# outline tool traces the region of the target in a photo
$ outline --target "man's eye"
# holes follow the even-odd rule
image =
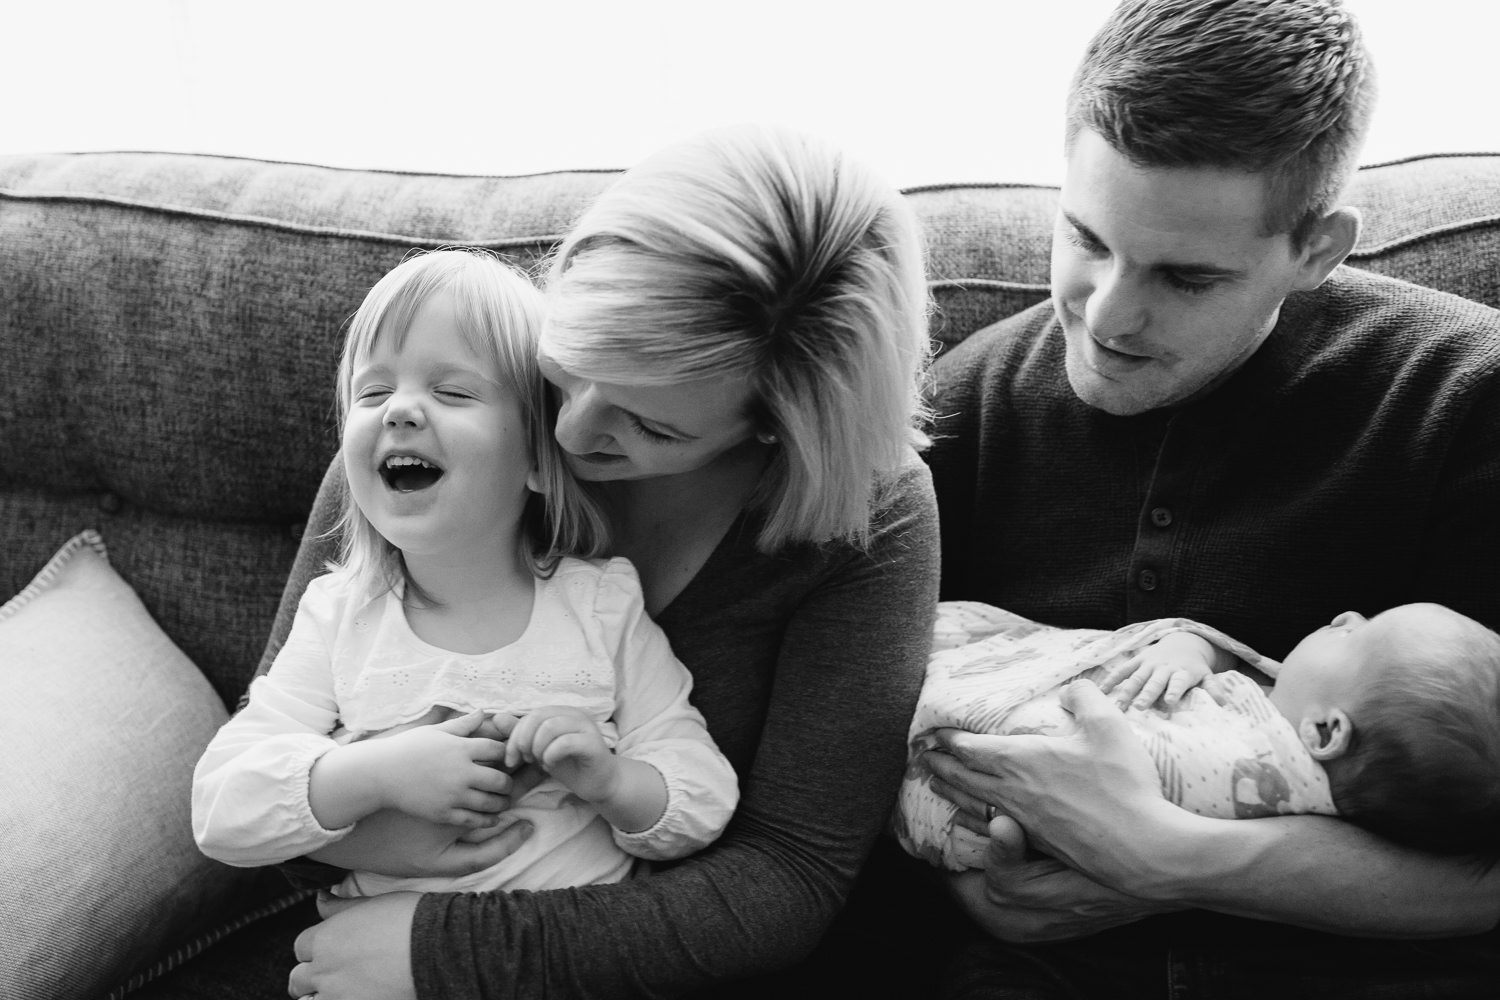
[[[1104,247],[1096,241],[1075,230],[1069,229],[1063,232],[1064,240],[1070,245],[1087,254],[1096,256],[1104,254],[1106,251]]]
[[[1167,271],[1163,276],[1168,285],[1180,291],[1190,294],[1202,294],[1212,289],[1216,283],[1211,279],[1195,279],[1172,273]]]

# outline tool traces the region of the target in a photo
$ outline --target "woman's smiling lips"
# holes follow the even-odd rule
[[[595,452],[579,454],[570,452],[569,457],[592,465],[603,466],[626,461],[626,456],[607,453]]]

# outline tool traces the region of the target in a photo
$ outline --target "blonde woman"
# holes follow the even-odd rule
[[[783,969],[806,957],[829,927],[881,832],[903,771],[905,731],[921,682],[937,593],[937,522],[929,477],[915,450],[923,444],[920,387],[929,351],[922,246],[917,222],[897,191],[836,149],[805,135],[748,127],[710,133],[665,150],[629,171],[588,210],[556,252],[549,272],[540,364],[558,392],[556,435],[576,476],[593,484],[611,530],[610,554],[628,557],[638,569],[647,607],[693,676],[693,701],[739,777],[742,797],[735,817],[717,842],[691,858],[625,882],[533,893],[394,894],[322,906],[325,920],[297,937],[289,994],[344,998],[670,995]],[[516,828],[481,844],[456,839],[453,830],[384,818],[340,842],[336,864],[379,870],[392,840],[430,845],[428,873],[484,863],[515,848]],[[290,601],[323,558],[318,542],[307,542],[288,588]],[[335,476],[320,497],[311,527],[329,524],[337,505]]]

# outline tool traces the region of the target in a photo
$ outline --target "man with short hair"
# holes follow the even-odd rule
[[[1205,621],[1277,660],[1304,634],[1349,608],[1367,613],[1428,600],[1500,627],[1500,312],[1448,295],[1341,266],[1359,234],[1358,212],[1340,203],[1368,124],[1375,80],[1354,20],[1337,0],[1125,0],[1091,42],[1069,91],[1065,174],[1053,243],[1052,300],[972,336],[937,364],[935,444],[929,455],[943,520],[943,598],[982,601],[1055,626],[1108,629],[1164,616]],[[1069,694],[1082,731],[1076,738],[992,737],[946,731],[946,751],[925,757],[967,826],[992,837],[985,871],[951,876],[958,902],[992,938],[969,950],[950,987],[957,996],[1107,995],[1300,996],[1334,983],[1359,995],[1408,983],[1416,996],[1493,996],[1500,979],[1500,873],[1394,846],[1337,819],[1305,816],[1246,821],[1204,819],[1167,804],[1150,761],[1110,702],[1086,686]],[[1017,823],[1049,858],[1026,855]]]

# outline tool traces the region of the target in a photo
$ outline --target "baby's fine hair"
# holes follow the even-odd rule
[[[603,550],[608,530],[595,502],[567,470],[553,435],[556,405],[536,361],[543,311],[542,295],[523,274],[486,250],[470,248],[447,248],[411,254],[370,289],[350,322],[336,377],[340,427],[351,412],[354,369],[380,339],[389,338],[398,350],[409,336],[413,318],[422,305],[438,293],[451,295],[459,333],[477,356],[490,362],[498,384],[518,401],[542,493],[529,495],[523,517],[522,558],[536,575],[549,576],[560,554],[594,555]],[[345,507],[337,529],[342,543],[339,565],[373,594],[402,584],[414,587],[398,549],[377,532],[346,491]]]
[[[811,136],[775,128],[744,126],[712,131],[664,150],[629,170],[587,210],[551,258],[544,349],[562,367],[584,378],[637,385],[661,385],[720,377],[744,377],[753,391],[748,418],[777,443],[753,504],[766,518],[756,543],[767,552],[791,542],[867,541],[873,505],[882,484],[926,438],[921,383],[930,356],[922,233],[913,211],[898,190],[834,147]]]
[[[1098,132],[1115,151],[1143,167],[1216,167],[1267,174],[1268,183],[1265,235],[1289,233],[1294,247],[1302,248],[1316,223],[1334,209],[1355,169],[1375,100],[1375,74],[1354,18],[1339,0],[1124,0],[1092,39],[1074,76],[1067,99],[1066,146],[1070,152],[1081,128]]]
[[[1328,767],[1335,805],[1344,817],[1396,842],[1437,853],[1474,856],[1489,866],[1500,860],[1500,635],[1469,618],[1442,607],[1451,626],[1429,628],[1399,648],[1421,650],[1411,658],[1382,664],[1370,680],[1353,722],[1354,740],[1352,748]]]

